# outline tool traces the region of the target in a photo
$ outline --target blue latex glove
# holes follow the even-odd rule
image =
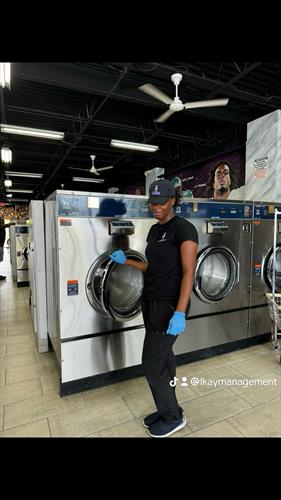
[[[109,257],[115,262],[119,264],[124,264],[127,258],[123,250],[116,250],[118,251],[114,251]]]
[[[175,311],[171,319],[170,320],[169,325],[167,330],[167,334],[173,335],[177,335],[184,332],[186,324],[185,316],[184,312]]]

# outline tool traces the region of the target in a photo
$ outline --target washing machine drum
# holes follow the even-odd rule
[[[220,246],[211,246],[201,251],[198,255],[195,273],[194,290],[198,297],[203,301],[209,303],[213,303],[222,300],[229,295],[237,281],[238,271],[238,265],[235,256],[228,248]]]
[[[94,262],[88,272],[86,280],[86,291],[89,302],[94,309],[106,316],[122,322],[131,320],[141,312],[141,297],[143,286],[143,273],[131,267],[124,265],[120,265],[112,261],[109,256],[111,251],[103,254]],[[145,258],[141,253],[129,249],[124,252],[128,258],[141,262],[146,262]]]
[[[281,293],[281,246],[279,243],[276,248],[275,261],[275,290],[279,293]],[[264,269],[264,277],[266,282],[270,289],[272,289],[273,281],[273,248],[269,253],[265,262]]]

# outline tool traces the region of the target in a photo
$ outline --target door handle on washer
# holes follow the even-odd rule
[[[237,275],[236,284],[238,284],[240,279],[240,263],[238,260],[237,265]]]

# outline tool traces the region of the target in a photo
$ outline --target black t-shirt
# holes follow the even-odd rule
[[[145,253],[148,263],[148,267],[144,275],[143,299],[147,300],[176,299],[179,297],[183,271],[182,269],[180,247],[182,242],[191,240],[198,243],[198,234],[196,228],[188,221],[179,216],[175,216],[164,224],[156,223],[151,227],[147,237],[147,245]]]

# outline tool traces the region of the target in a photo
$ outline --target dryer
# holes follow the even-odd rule
[[[61,372],[61,395],[83,388],[97,384],[95,378],[133,366],[140,365],[144,333],[143,320],[141,312],[141,296],[143,285],[143,273],[127,266],[121,266],[112,261],[109,256],[116,248],[122,248],[129,257],[141,261],[146,261],[145,256],[146,238],[151,225],[156,222],[148,210],[147,197],[113,194],[57,191],[45,201],[46,215],[46,256],[48,333],[59,363]]]
[[[177,209],[177,213],[191,221],[198,231],[199,239],[199,246],[191,304],[187,325],[187,332],[178,337],[174,350],[176,354],[213,347],[247,338],[248,328],[249,288],[250,272],[251,238],[252,203],[244,203],[232,201],[219,202],[195,199],[191,201],[182,203]]]
[[[265,293],[270,292],[272,288],[273,252],[274,208],[281,209],[281,205],[272,204],[260,202],[254,202],[253,226],[252,237],[252,244],[251,275],[250,292],[249,336],[253,337],[271,332],[271,325]],[[276,292],[281,294],[281,224],[278,220],[277,230],[276,267]]]

